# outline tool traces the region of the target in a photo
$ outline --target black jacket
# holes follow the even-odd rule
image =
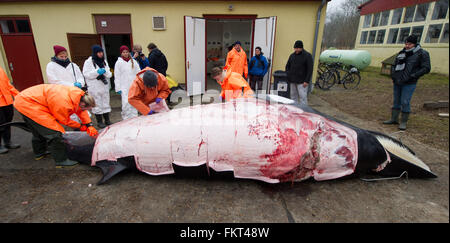
[[[429,53],[421,48],[418,44],[414,49],[408,52],[404,49],[400,51],[395,60],[394,64],[391,68],[391,77],[394,83],[399,85],[408,84],[415,84],[421,76],[430,72],[431,68]]]
[[[168,67],[168,63],[166,58],[164,54],[157,48],[156,48],[152,50],[148,57],[148,62],[149,60],[150,67],[156,70],[160,73],[166,76],[166,72]]]
[[[300,84],[306,82],[310,84],[313,70],[313,61],[312,57],[310,53],[304,50],[303,50],[298,54],[292,53],[289,58],[285,68],[287,75],[288,82]]]

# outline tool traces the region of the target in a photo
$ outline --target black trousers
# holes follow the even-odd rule
[[[250,85],[251,89],[255,91],[256,89],[256,83],[257,85],[257,89],[259,90],[263,90],[263,77],[265,76],[261,76],[249,75],[250,83]]]
[[[11,104],[12,105],[2,106],[0,108],[0,125],[3,124],[7,123],[12,121],[14,113],[13,105]],[[11,137],[11,129],[9,126],[5,128],[0,128],[0,146],[2,143],[2,139],[6,145],[7,144],[10,143]]]

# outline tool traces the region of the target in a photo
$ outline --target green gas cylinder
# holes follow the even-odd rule
[[[364,50],[340,50],[337,49],[333,50],[326,50],[322,52],[318,60],[323,63],[342,63],[346,65],[351,65],[355,67],[360,70],[365,68],[370,65],[371,61],[371,55],[368,51]]]

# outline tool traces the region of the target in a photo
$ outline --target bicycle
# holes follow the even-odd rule
[[[318,87],[322,89],[327,90],[331,88],[336,82],[343,85],[345,89],[352,89],[356,88],[359,84],[361,79],[359,71],[356,67],[351,66],[345,66],[341,63],[331,63],[329,64],[325,64],[325,70],[322,66],[321,72],[318,77]],[[341,72],[346,73],[341,79]]]

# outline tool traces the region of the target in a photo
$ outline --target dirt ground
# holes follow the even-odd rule
[[[95,185],[102,175],[100,169],[84,165],[79,165],[70,169],[56,169],[51,156],[39,161],[34,161],[31,146],[31,135],[17,128],[13,128],[13,141],[21,144],[22,148],[0,155],[0,222],[181,222],[185,223],[242,222],[264,223],[308,222],[449,222],[449,162],[448,150],[441,150],[418,141],[407,134],[393,134],[377,122],[363,120],[336,109],[313,93],[309,99],[311,107],[360,127],[385,132],[399,138],[414,150],[423,161],[438,175],[438,179],[405,179],[369,182],[358,179],[347,179],[319,182],[311,180],[294,184],[288,183],[274,185],[251,180],[213,180],[189,178],[179,178],[172,176],[151,176],[140,173],[126,172],[118,175],[104,185]],[[112,98],[113,114],[112,121],[120,121],[120,100],[116,94]],[[20,117],[16,114],[14,119],[19,121]]]

